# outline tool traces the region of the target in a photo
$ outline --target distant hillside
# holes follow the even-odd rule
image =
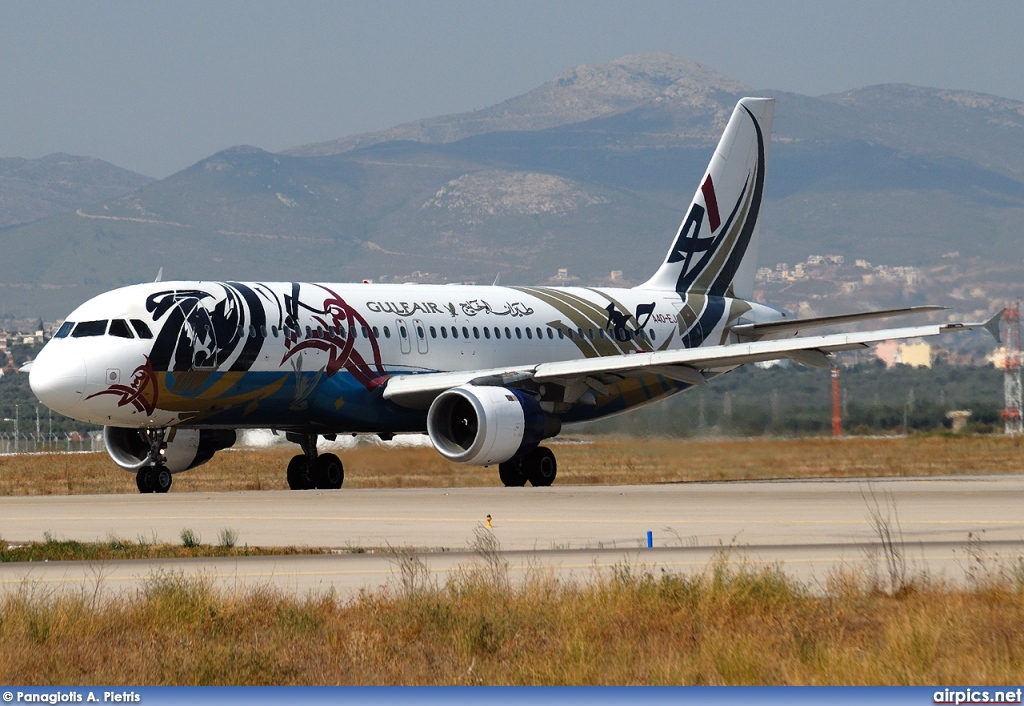
[[[505,284],[550,282],[563,267],[572,283],[597,284],[641,282],[659,264],[734,104],[744,94],[775,95],[778,100],[769,165],[761,264],[800,263],[813,254],[843,255],[848,269],[814,280],[767,283],[761,293],[794,310],[826,312],[853,306],[929,300],[969,312],[991,309],[993,301],[1024,290],[1024,174],[1024,104],[977,94],[907,86],[879,86],[817,98],[745,87],[698,64],[665,55],[645,55],[598,66],[579,66],[535,90],[483,111],[430,119],[380,132],[272,154],[250,146],[224,150],[170,177],[125,195],[0,233],[0,305],[19,311],[29,307],[47,317],[60,316],[88,296],[109,287],[151,279],[161,266],[166,277],[491,282],[499,271]],[[868,260],[883,269],[852,269],[856,260]]]
[[[743,85],[700,64],[667,54],[644,54],[625,57],[605,65],[580,65],[568,70],[553,80],[527,93],[482,110],[415,121],[382,131],[288,149],[283,153],[295,156],[320,156],[336,154],[384,142],[413,141],[431,144],[443,144],[486,133],[513,131],[537,131],[623,113],[648,104],[666,100],[698,110],[710,108],[714,114],[722,110],[721,94],[732,96],[747,90]],[[703,123],[696,126],[702,140],[716,140],[729,114],[718,116],[720,124]]]
[[[115,166],[99,159],[56,153],[39,159],[5,158],[0,160],[0,228],[26,223],[102,201],[115,198],[152,182],[151,178]]]

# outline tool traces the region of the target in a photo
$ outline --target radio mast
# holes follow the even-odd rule
[[[1021,369],[1022,363],[1021,344],[1020,311],[1021,300],[1018,296],[1015,306],[1004,311],[1004,320],[1006,324],[1005,370],[1004,379],[1005,408],[1002,412],[1005,428],[1005,435],[1017,435],[1022,433],[1022,385]]]

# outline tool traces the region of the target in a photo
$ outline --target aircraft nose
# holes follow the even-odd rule
[[[87,379],[87,368],[84,360],[76,356],[45,356],[40,354],[34,362],[29,372],[29,380],[30,386],[37,399],[49,408],[59,412],[73,407],[81,400],[85,390]]]

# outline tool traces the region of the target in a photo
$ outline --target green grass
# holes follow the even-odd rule
[[[140,539],[134,542],[120,539],[110,539],[104,542],[87,543],[70,540],[59,540],[47,535],[46,541],[12,545],[0,539],[0,562],[81,561],[103,561],[137,559],[183,558],[316,554],[323,554],[331,551],[313,547],[239,547],[223,543],[216,545],[201,544],[197,541],[178,545]]]

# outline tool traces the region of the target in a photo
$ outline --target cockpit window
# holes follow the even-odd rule
[[[131,319],[130,321],[140,339],[151,339],[153,336],[147,324],[141,320],[137,319]]]
[[[111,336],[132,339],[134,336],[126,320],[116,319],[111,321],[110,327],[108,333]]]
[[[68,336],[68,335],[74,327],[74,322],[66,321],[60,327],[53,337],[58,338],[63,338]]]
[[[100,321],[87,321],[78,323],[71,335],[73,338],[77,338],[101,336],[105,334],[107,326],[107,319]]]

